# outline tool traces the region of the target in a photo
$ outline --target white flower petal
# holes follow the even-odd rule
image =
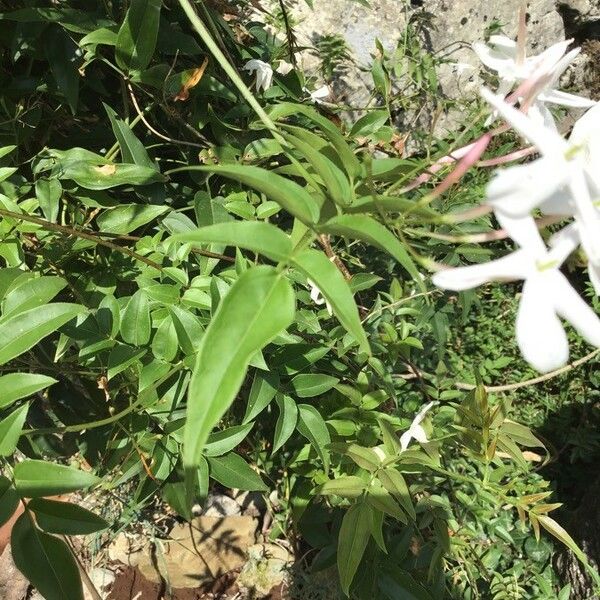
[[[284,60],[281,60],[276,70],[277,73],[285,76],[286,75],[290,73],[294,68],[294,66],[290,63]]]
[[[600,187],[600,179],[599,175],[600,167],[600,103],[596,103],[593,107],[588,110],[575,124],[569,139],[570,144],[582,148],[584,160],[589,167],[593,178],[598,182],[598,187]]]
[[[548,260],[552,263],[557,263],[556,269],[563,264],[570,254],[576,249],[580,242],[580,240],[577,223],[571,223],[552,236],[549,241],[549,245],[551,249],[548,253]]]
[[[557,271],[552,274],[552,289],[554,301],[557,313],[570,323],[571,323],[583,338],[596,347],[600,347],[600,319],[588,304],[582,299],[562,273]]]
[[[600,213],[594,205],[591,197],[587,179],[584,172],[580,171],[572,174],[569,184],[569,188],[573,199],[574,212],[576,220],[578,224],[578,230],[581,241],[589,260],[595,264],[600,264]]]
[[[483,87],[481,94],[486,101],[493,106],[504,119],[516,129],[521,136],[533,143],[544,155],[562,155],[567,147],[566,141],[553,131],[550,131],[541,125],[530,119],[523,113],[506,103],[503,98],[495,95]]]
[[[543,102],[547,102],[563,106],[577,108],[588,108],[594,106],[595,102],[587,98],[558,90],[549,90],[539,94],[538,99]]]
[[[499,171],[487,186],[486,193],[486,199],[496,209],[510,216],[518,217],[528,215],[532,209],[538,206],[547,198],[554,194],[558,188],[565,184],[569,175],[565,161],[552,158],[545,157],[529,163],[510,167]]]
[[[413,438],[419,442],[423,444],[427,443],[428,439],[425,431],[421,425],[416,425],[410,429]]]
[[[548,284],[547,274],[540,273],[531,277],[525,282],[517,315],[516,326],[516,338],[523,357],[537,370],[543,373],[551,371],[566,364],[569,354],[568,340],[563,327],[554,309],[552,301],[553,290]]]
[[[571,195],[567,187],[563,185],[550,195],[541,203],[539,207],[543,214],[548,215],[556,215],[573,216],[574,210]]]
[[[485,263],[442,270],[433,275],[432,280],[437,287],[457,291],[470,289],[491,281],[522,279],[527,275],[531,262],[524,251],[516,251],[502,258]]]
[[[531,254],[540,254],[546,252],[546,247],[540,235],[534,219],[528,215],[524,217],[513,217],[506,215],[501,212],[497,212],[495,216],[502,228],[508,233],[509,237],[517,243],[522,248],[526,250]]]
[[[403,451],[407,449],[409,444],[412,439],[412,434],[410,430],[409,430],[405,432],[400,436],[400,442],[401,450]]]

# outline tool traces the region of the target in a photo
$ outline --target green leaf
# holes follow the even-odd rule
[[[0,339],[2,343],[0,350],[0,365],[4,364],[28,350],[44,338],[78,315],[84,313],[86,309],[79,305],[64,303],[53,303],[48,305],[34,308],[15,315],[0,323]]]
[[[143,290],[138,290],[130,299],[122,314],[120,330],[124,341],[135,346],[142,346],[149,342],[151,331],[150,307],[148,299]]]
[[[35,513],[38,526],[46,532],[51,533],[69,535],[87,535],[108,528],[109,524],[104,519],[90,511],[75,504],[41,498],[35,498],[28,503],[27,507]]]
[[[40,460],[26,460],[16,464],[14,468],[14,478],[17,490],[22,497],[32,498],[57,495],[87,488],[100,482],[99,478],[92,474],[63,465],[48,462]]]
[[[12,516],[16,510],[20,502],[20,499],[10,480],[4,476],[0,476],[0,526],[4,525]]]
[[[367,502],[377,509],[389,515],[398,521],[403,523],[407,523],[406,517],[397,503],[389,493],[379,482],[375,481],[369,489],[367,497]]]
[[[321,228],[324,232],[362,240],[390,254],[403,266],[420,287],[424,289],[421,277],[414,262],[401,242],[385,227],[371,217],[364,215],[354,215],[348,214],[332,218]]]
[[[370,507],[364,503],[360,502],[352,506],[344,515],[338,537],[337,563],[342,590],[348,597],[351,584],[361,561],[370,537],[371,521]]]
[[[94,11],[84,10],[78,10],[70,8],[58,8],[30,7],[6,13],[0,13],[1,20],[8,20],[23,23],[58,23],[67,30],[77,33],[88,33],[94,30],[98,27],[109,26],[113,23],[109,20],[104,18],[99,18]]]
[[[198,229],[194,231],[176,235],[170,240],[194,244],[203,243],[216,243],[244,248],[263,255],[277,262],[289,260],[293,250],[290,238],[280,229],[272,224],[255,221],[230,221],[232,222],[219,223]]]
[[[129,233],[149,223],[165,213],[168,209],[168,207],[163,206],[132,204],[124,204],[113,209],[107,210],[100,215],[96,220],[99,229],[105,232],[124,234]]]
[[[323,467],[326,472],[329,470],[330,456],[328,446],[331,442],[330,435],[325,422],[317,409],[310,405],[304,404],[298,405],[298,430],[304,437],[308,439],[317,452],[323,463]]]
[[[387,550],[384,539],[383,535],[384,513],[378,510],[371,507],[371,535],[376,542],[379,547],[383,552],[387,554]]]
[[[248,423],[244,425],[234,426],[217,432],[213,432],[209,437],[204,450],[204,455],[208,457],[214,457],[223,455],[237,447],[246,437],[253,427],[255,423]]]
[[[174,359],[178,351],[179,345],[177,334],[171,315],[167,315],[160,324],[152,340],[152,352],[156,358],[169,362]]]
[[[211,477],[223,485],[228,488],[236,488],[241,490],[256,491],[267,491],[267,487],[259,476],[242,457],[235,453],[231,453],[224,456],[218,457],[208,457]]]
[[[401,597],[403,600],[432,600],[433,597],[421,585],[416,582],[410,574],[405,572],[396,571],[389,574],[382,574],[378,581],[379,588],[384,596],[385,600],[396,600]]]
[[[340,476],[321,485],[317,492],[321,495],[335,495],[347,498],[356,498],[361,496],[367,487],[367,484],[359,476]]]
[[[103,103],[103,105],[111,123],[112,129],[119,145],[123,162],[127,163],[131,163],[157,170],[156,165],[149,156],[143,144],[135,135],[127,123],[120,119],[112,108]]]
[[[373,134],[387,122],[390,116],[388,110],[374,110],[369,112],[359,119],[353,126],[350,132],[350,137],[357,137],[359,136],[364,137]]]
[[[313,249],[307,249],[294,257],[294,265],[313,281],[330,304],[334,313],[344,328],[354,336],[362,351],[369,352],[369,346],[350,287],[339,270],[328,258],[324,253]]]
[[[188,392],[187,420],[185,425],[183,458],[187,471],[196,468],[209,434],[232,403],[242,384],[250,361],[256,353],[278,334],[292,323],[295,315],[295,301],[293,289],[285,277],[275,269],[267,266],[250,268],[242,274],[221,302],[204,336],[194,369]]]
[[[14,452],[22,432],[23,427],[30,404],[26,404],[14,411],[0,422],[0,456],[11,456]]]
[[[117,63],[122,69],[132,71],[145,69],[149,64],[155,51],[158,33],[162,0],[132,0],[124,21],[118,32],[115,53]]]
[[[340,206],[345,207],[351,204],[353,196],[352,190],[345,174],[330,160],[310,143],[293,135],[284,133],[284,138],[298,150],[302,154],[322,180],[325,186],[327,194],[332,198],[334,202]]]
[[[411,519],[416,520],[416,513],[411,499],[409,490],[405,480],[401,473],[395,469],[391,468],[387,468],[378,472],[377,476],[387,491],[394,495],[402,507],[409,515]]]
[[[62,195],[62,185],[58,179],[53,179],[40,178],[35,183],[35,192],[41,209],[46,219],[51,222],[56,223],[58,215],[60,199]]]
[[[281,394],[276,397],[276,401],[280,412],[276,424],[273,443],[272,454],[278,451],[292,435],[296,427],[298,416],[298,409],[294,400],[289,396]]]
[[[292,379],[291,383],[297,396],[301,398],[308,398],[320,395],[332,389],[339,381],[337,378],[323,374],[299,374]]]
[[[204,330],[196,317],[189,311],[183,308],[176,306],[171,306],[169,308],[180,346],[183,351],[186,355],[194,354],[200,347],[202,339],[204,335]]]
[[[229,165],[194,167],[194,170],[204,171],[231,178],[243,184],[251,187],[263,193],[269,199],[275,201],[291,214],[306,224],[316,223],[319,218],[320,209],[318,204],[304,188],[292,181],[265,169],[253,166]]]
[[[72,113],[76,114],[79,95],[79,83],[80,75],[77,67],[81,62],[79,47],[62,28],[57,26],[52,26],[45,32],[44,39],[45,51],[49,66],[58,88],[66,99]]]
[[[361,164],[346,141],[338,128],[329,120],[312,107],[299,104],[287,103],[281,103],[276,105],[269,110],[269,115],[274,121],[288,116],[301,114],[315,123],[325,135],[335,148],[346,170],[351,178],[357,177],[361,171]]]
[[[0,408],[5,408],[17,400],[27,397],[57,382],[54,378],[43,375],[30,373],[10,373],[0,377]]]
[[[55,276],[42,276],[25,280],[7,293],[2,304],[2,322],[6,318],[36,307],[46,305],[67,285],[63,278]]]
[[[277,372],[264,372],[256,371],[250,391],[244,417],[242,422],[246,423],[252,420],[265,409],[275,396],[280,385],[280,380]]]
[[[110,380],[136,362],[142,358],[146,353],[146,349],[137,349],[122,344],[118,344],[111,350],[108,361],[107,378]]]
[[[71,179],[83,188],[91,190],[103,190],[124,185],[144,186],[165,180],[164,176],[154,168],[125,163],[114,164],[104,159],[100,162],[87,160],[71,161],[65,163],[59,175],[60,179]],[[163,212],[167,207],[162,207]]]
[[[77,564],[68,546],[60,539],[45,533],[36,527],[28,513],[23,513],[14,525],[11,536],[11,550],[14,563],[46,600],[84,600],[82,585]]]

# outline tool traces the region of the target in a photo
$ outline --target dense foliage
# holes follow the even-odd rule
[[[436,58],[419,51],[421,20],[415,19],[394,55],[379,49],[373,64],[373,102],[353,124],[342,123],[337,105],[310,98],[316,84],[297,68],[274,70],[272,85],[251,94],[257,74],[242,70],[249,60],[294,65],[296,48],[285,12],[270,12],[269,25],[251,19],[240,1],[226,21],[216,4],[167,0],[0,2],[2,65],[0,201],[0,454],[2,458],[0,516],[3,523],[23,504],[11,537],[14,561],[45,598],[78,600],[83,590],[73,555],[60,535],[97,535],[99,545],[160,499],[186,520],[214,486],[263,492],[274,521],[268,536],[287,539],[311,573],[338,565],[340,593],[356,598],[568,598],[552,566],[553,549],[561,542],[588,561],[551,512],[559,506],[539,467],[558,458],[527,425],[538,427],[562,404],[584,404],[596,377],[591,370],[548,381],[540,387],[519,386],[536,375],[521,358],[506,324],[516,310],[515,287],[487,288],[448,295],[434,288],[425,273],[434,260],[456,265],[506,253],[502,239],[481,247],[470,235],[490,232],[495,224],[488,213],[466,222],[447,217],[477,207],[490,173],[483,168],[470,171],[459,185],[427,201],[426,195],[442,177],[408,192],[401,189],[457,144],[457,140],[434,141],[426,131],[397,132],[395,122],[416,104],[436,101]],[[48,497],[87,489],[124,498],[120,513],[95,514],[73,502],[57,502]],[[321,44],[322,74],[329,77],[348,55],[337,39]],[[578,441],[564,439],[576,461],[599,449],[596,434],[588,430]],[[473,106],[461,138],[469,142],[486,130],[484,106]],[[487,159],[520,147],[509,132],[493,140]],[[572,355],[581,357],[589,350],[572,334]],[[415,151],[403,159],[401,147],[409,137]]]

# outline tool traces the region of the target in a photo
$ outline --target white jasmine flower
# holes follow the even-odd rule
[[[498,212],[497,217],[501,225],[520,248],[505,257],[485,263],[441,271],[433,275],[433,282],[439,287],[458,291],[472,288],[487,282],[520,279],[524,281],[516,322],[516,338],[523,357],[539,372],[549,372],[566,364],[569,354],[567,336],[560,321],[561,317],[571,323],[578,332],[592,345],[600,348],[600,319],[576,292],[559,269],[562,264],[578,244],[577,225],[570,225],[551,238],[549,251],[543,241],[532,217],[512,218]]]
[[[278,67],[276,68],[276,72],[284,76],[291,72],[294,68],[294,66],[290,63],[284,60],[280,60],[279,63]]]
[[[491,70],[496,72],[499,79],[498,95],[505,96],[518,84],[528,80],[543,80],[542,89],[538,91],[537,98],[530,110],[546,119],[550,116],[544,105],[547,102],[570,107],[590,107],[594,102],[585,98],[554,89],[563,73],[580,52],[578,48],[565,53],[572,40],[567,40],[553,45],[537,56],[527,57],[517,42],[505,36],[499,35],[490,36],[489,45],[481,42],[474,43],[473,48],[483,64]]]
[[[324,85],[316,90],[310,93],[310,100],[318,104],[323,102],[323,101],[330,96],[330,91],[328,85]]]
[[[401,450],[403,451],[407,449],[412,439],[414,439],[422,444],[426,443],[429,441],[425,432],[421,424],[429,410],[436,405],[440,403],[436,401],[431,401],[424,406],[417,414],[414,418],[408,430],[401,435],[400,440]]]
[[[500,170],[487,188],[488,201],[498,212],[515,217],[528,215],[533,208],[540,207],[545,214],[573,215],[577,224],[577,232],[593,269],[600,269],[600,213],[595,204],[600,198],[600,104],[596,104],[578,121],[568,141],[564,139],[554,130],[531,119],[486,90],[482,90],[482,95],[521,135],[535,145],[542,157],[533,162]],[[596,282],[596,291],[600,294],[600,282]]]
[[[266,91],[271,87],[273,75],[273,68],[267,63],[257,59],[251,59],[244,65],[243,69],[251,73],[256,73],[256,79],[255,86],[257,91],[263,90]]]
[[[333,314],[332,308],[330,304],[322,295],[320,290],[312,280],[307,279],[307,283],[311,289],[310,294],[311,299],[315,304],[319,306],[325,303],[328,314],[331,316]]]

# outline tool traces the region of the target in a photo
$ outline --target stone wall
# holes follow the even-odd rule
[[[473,42],[484,38],[485,32],[494,20],[502,24],[504,32],[510,36],[516,36],[518,12],[522,0],[370,0],[371,9],[351,0],[314,0],[314,11],[300,0],[293,4],[292,12],[298,24],[295,28],[300,45],[311,47],[322,35],[339,34],[344,37],[351,53],[352,61],[335,79],[332,84],[338,100],[358,109],[368,102],[372,85],[369,69],[375,49],[375,39],[379,39],[385,49],[391,52],[402,38],[407,21],[418,12],[431,14],[431,24],[422,43],[428,52],[443,56],[448,62],[440,66],[439,94],[452,99],[467,98],[475,93],[481,83],[479,61],[470,47]],[[600,0],[531,0],[528,4],[528,44],[532,52],[538,52],[567,36],[575,38],[577,44],[582,45],[584,52],[565,80],[565,84],[574,86],[600,100]],[[436,133],[443,133],[442,129],[453,127],[460,118],[460,111],[455,110],[441,121]],[[309,51],[304,51],[302,60],[305,70],[317,72],[318,58]]]

